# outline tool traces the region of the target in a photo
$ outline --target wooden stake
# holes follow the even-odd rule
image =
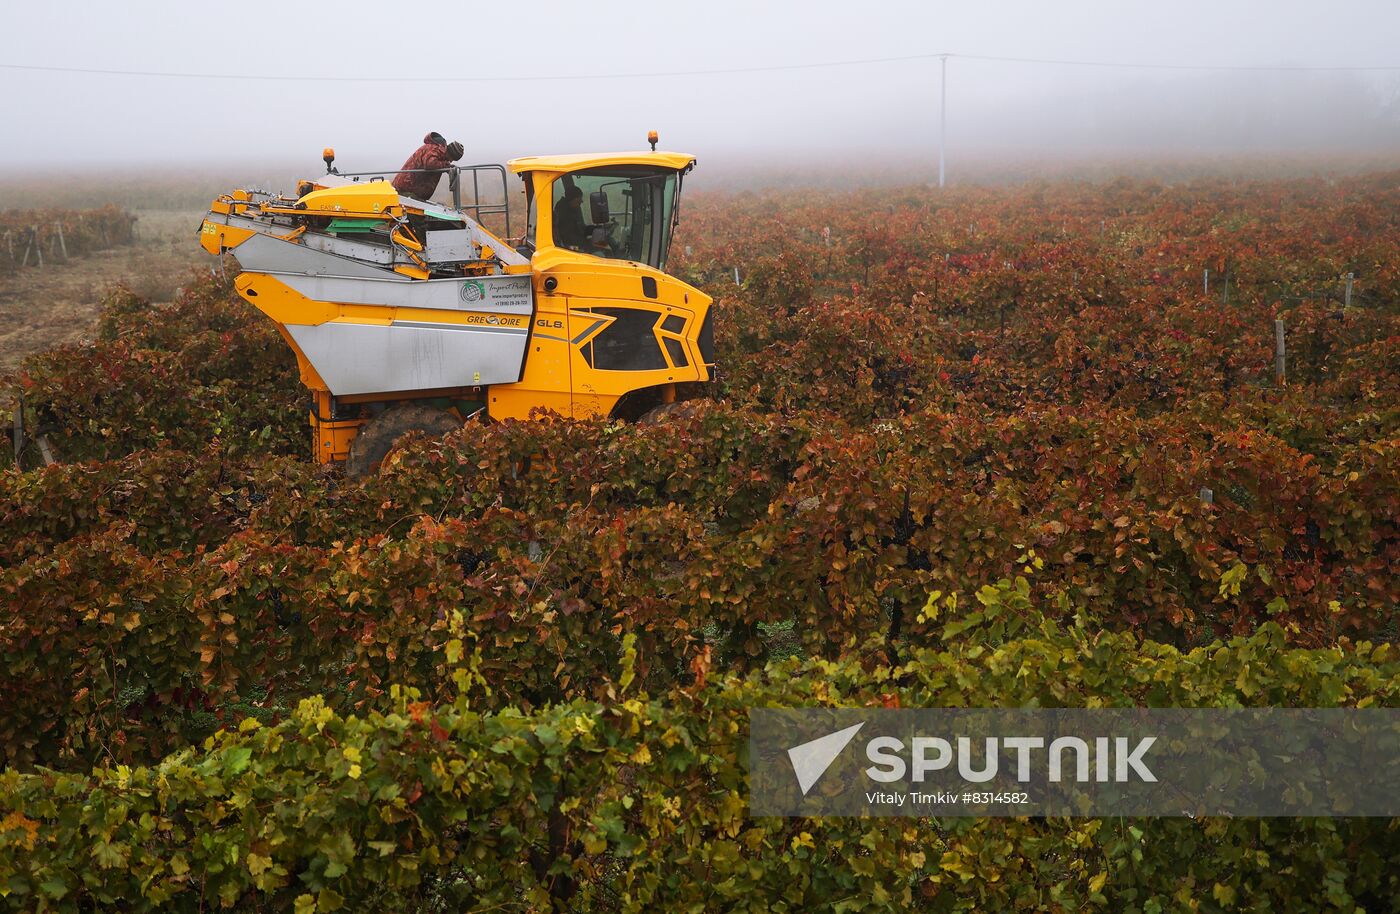
[[[14,467],[18,470],[24,469],[20,462],[20,455],[24,453],[24,391],[20,391],[20,404],[14,409]]]
[[[1345,276],[1345,280],[1344,307],[1351,307],[1352,292],[1354,277],[1354,273],[1348,272]]]
[[[1199,492],[1200,500],[1205,504],[1209,505],[1213,504],[1213,490],[1208,487],[1202,487]]]
[[[1275,319],[1276,360],[1276,380],[1279,386],[1286,386],[1286,356],[1284,323],[1282,319]]]
[[[69,259],[69,254],[66,247],[66,242],[63,235],[61,223],[56,223],[57,235],[57,239],[62,251],[65,262]]]

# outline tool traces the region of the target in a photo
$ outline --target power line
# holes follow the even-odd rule
[[[275,75],[255,73],[210,73],[109,69],[40,65],[0,64],[3,70],[94,75],[189,79],[300,82],[448,83],[492,83],[608,80],[741,74],[833,68],[952,58],[974,61],[1102,68],[1181,71],[1302,72],[1365,72],[1400,71],[1400,65],[1352,66],[1183,64],[1099,61],[946,53],[923,54],[790,64],[724,68],[599,74],[499,76],[389,77],[357,76]]]
[[[949,57],[970,60],[1105,68],[1197,71],[1332,72],[1400,71],[1400,65],[1355,66],[1351,65],[1228,65],[1206,64],[1201,65],[1095,61],[961,54],[948,54]]]
[[[601,74],[501,76],[417,77],[329,76],[311,76],[248,74],[224,74],[122,70],[0,64],[0,68],[7,69],[103,75],[271,81],[340,82],[419,83],[477,83],[600,80],[719,75],[866,65],[928,59],[931,55],[911,55],[910,56],[735,68]]]

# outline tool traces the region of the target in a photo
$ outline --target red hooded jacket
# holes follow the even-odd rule
[[[428,200],[435,191],[440,180],[442,171],[452,165],[447,146],[437,142],[433,133],[424,136],[424,144],[417,149],[401,167],[406,172],[416,169],[431,169],[432,171],[398,174],[392,181],[393,187],[402,194],[420,200]]]

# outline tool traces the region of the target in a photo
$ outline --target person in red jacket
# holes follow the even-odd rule
[[[410,156],[392,182],[393,187],[401,194],[427,202],[435,191],[442,175],[451,165],[462,157],[465,147],[459,142],[447,143],[440,133],[432,132],[424,137],[423,144]]]

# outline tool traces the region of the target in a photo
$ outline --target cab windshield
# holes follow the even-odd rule
[[[678,178],[677,172],[646,166],[608,166],[564,175],[553,182],[552,199],[553,240],[554,245],[602,257],[635,261],[663,269],[671,237]]]

